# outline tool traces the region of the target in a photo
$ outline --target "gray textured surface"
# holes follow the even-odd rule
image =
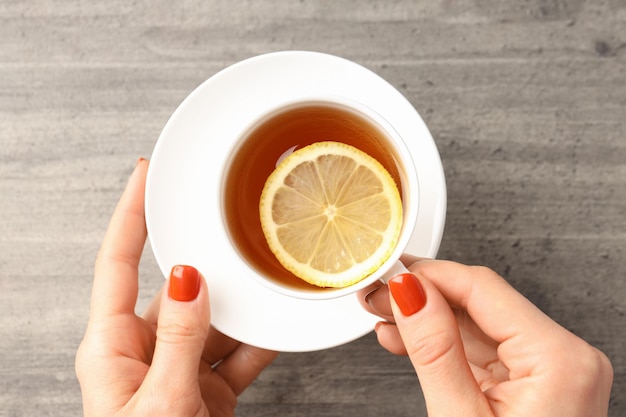
[[[420,112],[433,133],[442,156],[449,189],[448,221],[439,257],[491,266],[555,319],[606,352],[615,364],[615,379],[610,416],[626,416],[626,98],[626,2],[622,0],[575,0],[307,1],[89,1],[2,0],[0,12],[0,416],[80,416],[80,395],[73,369],[74,354],[86,324],[93,261],[109,217],[138,155],[148,157],[162,126],[182,99],[197,85],[223,67],[253,55],[283,49],[313,49],[347,57],[377,72],[404,93]],[[407,360],[386,354],[371,335],[350,344],[322,352],[282,355],[240,399],[239,416],[425,416],[419,387]],[[163,282],[148,247],[142,266],[140,310]]]

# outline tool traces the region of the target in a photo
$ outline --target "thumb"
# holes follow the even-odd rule
[[[198,375],[200,361],[210,326],[210,312],[207,285],[201,274],[194,267],[181,265],[173,266],[167,285],[169,290],[162,293],[157,325],[156,340],[153,359],[146,379],[154,381],[159,387],[159,392],[168,392],[169,398],[183,398],[190,393],[198,390]]]
[[[429,416],[434,417],[464,415],[490,415],[489,406],[472,373],[466,358],[456,319],[452,310],[442,295],[432,283],[424,279],[420,280],[414,274],[405,273],[393,277],[389,282],[392,309],[397,326],[410,359],[417,373],[424,396]]]

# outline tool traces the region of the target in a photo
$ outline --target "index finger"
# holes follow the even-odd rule
[[[148,161],[140,159],[130,178],[113,214],[96,260],[91,302],[91,309],[93,317],[98,317],[117,314],[134,313],[138,290],[138,269],[139,263],[147,235],[144,212],[144,195]]]
[[[412,265],[409,269],[418,276],[425,278],[434,284],[450,304],[467,311],[470,316],[483,332],[495,341],[501,343],[517,335],[524,334],[541,334],[542,329],[555,327],[555,323],[537,307],[505,281],[500,275],[488,268],[479,266],[468,266],[454,262],[448,261],[422,260]]]
[[[241,394],[278,355],[280,352],[268,350],[245,344],[240,344],[237,348],[224,359],[215,369],[229,385],[237,396]]]

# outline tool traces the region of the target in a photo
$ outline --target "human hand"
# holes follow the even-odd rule
[[[91,313],[87,329],[76,356],[76,373],[82,389],[84,415],[88,417],[99,416],[233,416],[238,396],[276,356],[277,352],[268,351],[240,343],[222,334],[210,326],[210,315],[208,289],[205,281],[195,268],[184,266],[174,267],[170,278],[141,318],[134,313],[138,292],[138,267],[146,236],[144,212],[144,192],[148,161],[140,160],[113,215],[96,261],[91,303]]]
[[[604,354],[554,322],[491,270],[484,267],[467,266],[452,262],[428,260],[421,260],[411,266],[412,274],[402,274],[391,279],[388,286],[380,284],[359,293],[361,302],[367,310],[387,320],[376,325],[377,338],[382,346],[395,354],[408,354],[419,378],[429,417],[458,416],[492,416],[599,417],[607,415],[613,375],[611,364]]]

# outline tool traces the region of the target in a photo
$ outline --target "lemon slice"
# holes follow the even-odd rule
[[[261,195],[259,208],[262,229],[271,251],[285,268],[308,283],[322,287],[345,287],[360,281],[376,270],[389,258],[397,243],[402,223],[402,203],[398,189],[392,177],[378,161],[356,148],[346,144],[328,141],[315,143],[296,151],[284,159],[267,179]]]

